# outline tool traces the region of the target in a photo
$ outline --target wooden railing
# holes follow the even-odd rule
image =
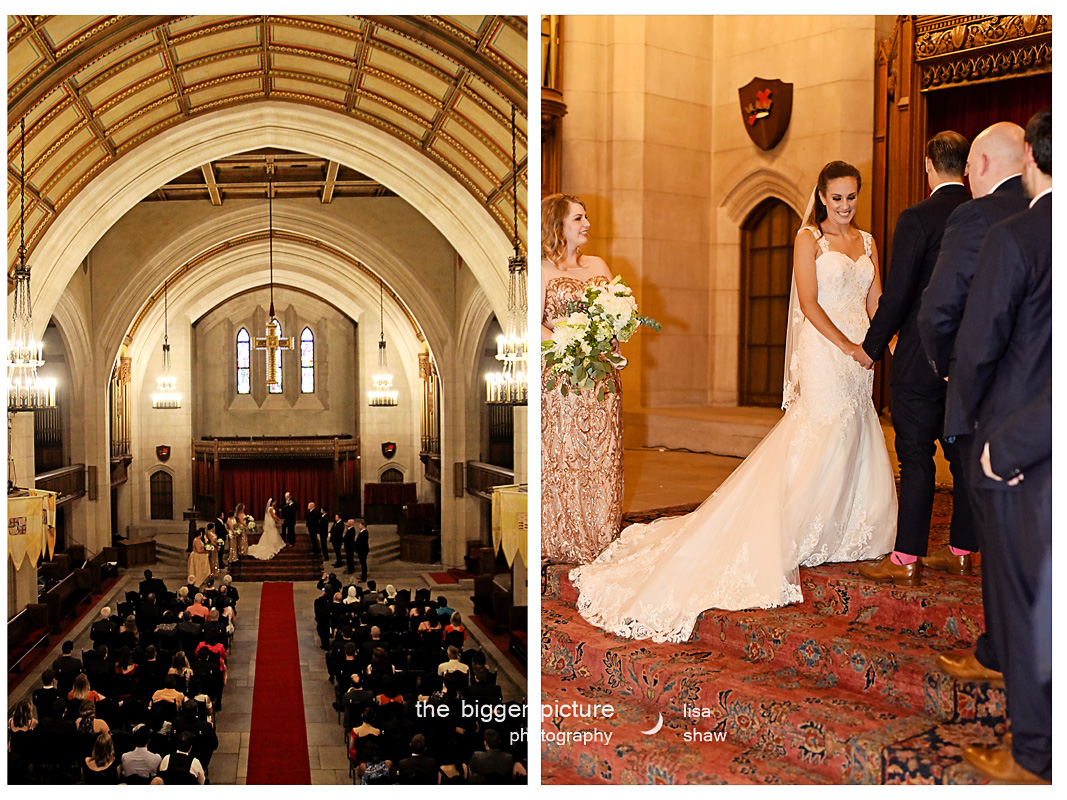
[[[420,459],[424,466],[424,477],[429,481],[438,484],[441,482],[441,458],[439,453],[427,452],[423,451],[420,455]]]
[[[85,468],[83,464],[77,464],[71,466],[42,473],[35,476],[35,488],[55,492],[58,496],[55,504],[59,506],[85,495]]]
[[[513,470],[482,462],[467,461],[467,472],[466,489],[468,493],[490,500],[492,496],[492,490],[493,486],[508,485],[515,483]]]

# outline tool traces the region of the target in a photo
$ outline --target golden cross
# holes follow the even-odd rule
[[[282,349],[290,350],[295,349],[293,337],[280,338],[277,336],[279,324],[273,316],[266,326],[266,337],[254,337],[254,349],[266,350],[267,368],[267,386],[277,385],[275,378],[277,367],[277,359]]]

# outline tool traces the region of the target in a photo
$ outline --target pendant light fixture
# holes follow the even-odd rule
[[[270,302],[268,315],[269,319],[266,325],[264,337],[255,337],[253,344],[255,349],[266,350],[266,383],[269,389],[278,385],[276,378],[278,362],[281,356],[281,350],[293,350],[295,346],[293,337],[280,338],[278,334],[280,326],[276,318],[273,294],[273,250],[272,179],[275,165],[269,156],[266,166],[268,181],[269,235]]]
[[[386,349],[386,341],[384,335],[384,283],[380,277],[380,338],[378,346],[378,365],[377,370],[373,377],[373,389],[367,393],[369,405],[377,407],[395,407],[398,403],[398,392],[392,389],[392,375],[389,371],[388,367]]]
[[[497,352],[495,358],[502,363],[500,369],[486,376],[486,402],[490,404],[511,405],[526,405],[528,393],[527,368],[528,355],[527,346],[527,264],[525,256],[521,254],[518,230],[516,134],[516,110],[512,105],[513,245],[514,253],[509,259],[509,287],[508,310],[502,335],[497,338]]]
[[[13,274],[15,286],[12,309],[7,361],[7,389],[9,413],[55,407],[55,380],[37,376],[37,369],[44,365],[42,342],[34,339],[30,279],[30,267],[26,262],[25,231],[25,119],[20,120],[20,176],[21,180],[20,231],[20,243],[17,262]]]
[[[175,391],[176,385],[176,380],[170,373],[170,347],[168,337],[168,306],[167,283],[165,279],[164,288],[164,342],[162,346],[162,370],[160,375],[157,379],[157,391],[152,394],[152,407],[159,409],[175,409],[181,406],[181,393]]]

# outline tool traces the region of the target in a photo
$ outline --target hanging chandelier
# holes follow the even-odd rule
[[[486,402],[490,404],[509,405],[526,405],[528,393],[527,366],[528,360],[527,333],[527,262],[520,250],[517,215],[516,113],[512,105],[513,248],[515,253],[509,258],[509,288],[508,309],[502,335],[497,338],[497,352],[495,358],[502,363],[500,369],[486,375]]]
[[[368,392],[368,401],[370,406],[383,407],[395,407],[398,403],[398,392],[392,389],[392,375],[389,371],[387,362],[386,345],[384,334],[384,284],[380,277],[380,317],[381,321],[380,336],[378,347],[378,368],[372,379],[374,388]]]
[[[268,180],[269,236],[270,303],[264,337],[256,337],[253,343],[254,349],[266,350],[266,382],[268,390],[278,385],[277,374],[278,360],[281,356],[281,350],[290,350],[295,349],[294,337],[279,338],[278,334],[280,325],[276,318],[273,294],[273,251],[272,178],[274,170],[274,163],[268,159],[266,167]]]
[[[164,342],[162,346],[162,370],[160,375],[157,379],[157,391],[152,394],[152,407],[159,409],[175,409],[181,406],[181,393],[175,391],[176,385],[176,380],[170,373],[170,347],[168,339],[168,308],[167,283],[165,279],[164,288]]]
[[[42,342],[34,339],[30,282],[30,269],[26,261],[26,252],[24,239],[25,213],[25,118],[20,121],[21,194],[20,221],[20,244],[18,254],[18,261],[13,273],[15,283],[7,361],[7,389],[9,413],[55,407],[56,380],[38,377],[36,369],[44,365]]]

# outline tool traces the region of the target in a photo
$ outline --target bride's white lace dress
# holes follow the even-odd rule
[[[259,560],[270,560],[285,547],[285,543],[280,534],[277,524],[271,514],[271,507],[269,502],[262,519],[263,532],[257,544],[248,547],[247,554],[252,557]]]
[[[733,610],[782,606],[802,600],[798,566],[870,559],[891,551],[895,538],[897,503],[895,485],[884,438],[871,399],[873,372],[866,370],[823,337],[797,310],[791,322],[797,340],[790,371],[800,381],[786,385],[787,410],[783,418],[710,498],[688,515],[629,526],[593,563],[574,568],[569,575],[579,590],[578,609],[588,621],[618,636],[680,643],[690,638],[698,614],[709,608]],[[874,276],[870,236],[864,232],[865,255],[854,261],[845,254],[830,250],[824,238],[817,236],[821,251],[816,260],[819,304],[851,342],[861,342],[869,325],[865,299]]]

